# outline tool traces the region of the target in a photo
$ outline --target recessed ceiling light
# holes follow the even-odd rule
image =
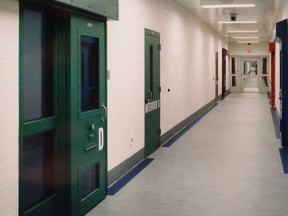
[[[258,39],[260,37],[233,37],[233,39]]]
[[[229,30],[231,31],[227,31],[227,33],[256,33],[259,31],[257,30],[242,30],[244,31],[240,30],[234,30],[236,31],[233,30]]]
[[[206,5],[201,5],[202,8],[244,8],[255,7],[255,4],[216,4],[214,5],[210,4],[210,5],[208,4]]]
[[[256,20],[252,21],[220,21],[217,23],[222,24],[254,24],[258,22],[259,21],[254,21]]]

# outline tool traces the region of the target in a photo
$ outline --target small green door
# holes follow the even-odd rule
[[[160,84],[160,52],[161,48],[160,41],[160,34],[151,30],[145,29],[145,151],[145,156],[147,157],[160,147],[160,136],[161,132],[160,125],[160,93],[161,89]]]
[[[71,215],[76,216],[83,215],[106,197],[106,176],[107,170],[106,163],[106,119],[107,115],[106,102],[106,38],[105,33],[106,23],[74,15],[71,19],[71,56],[70,93],[70,141],[71,147],[70,151],[71,159]]]

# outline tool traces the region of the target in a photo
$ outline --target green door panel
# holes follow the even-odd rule
[[[145,29],[145,156],[147,157],[160,147],[160,90],[161,92],[160,83],[160,48],[161,50],[160,41],[160,34],[151,30]]]
[[[105,31],[106,25],[104,22],[100,22],[90,19],[77,16],[71,17],[71,63],[70,86],[70,139],[71,147],[70,151],[71,163],[71,215],[76,216],[83,215],[106,197],[106,175],[107,171],[106,152],[106,119],[107,115],[106,102],[106,38]]]
[[[20,52],[19,96],[20,100],[19,115],[19,209],[19,215],[31,216],[38,215],[49,216],[57,214],[57,205],[63,204],[59,199],[58,187],[59,173],[59,164],[57,160],[58,154],[57,150],[58,140],[57,134],[59,129],[56,123],[59,120],[56,102],[58,98],[56,92],[56,85],[58,77],[53,67],[54,61],[53,54],[53,41],[49,46],[48,41],[52,41],[54,33],[50,28],[53,23],[51,16],[40,10],[36,10],[26,7],[21,7],[20,44],[19,52]]]

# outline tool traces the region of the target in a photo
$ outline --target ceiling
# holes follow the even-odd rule
[[[235,41],[236,42],[242,41],[246,43],[250,41],[270,41],[275,24],[277,14],[277,10],[281,1],[287,1],[285,0],[173,0],[190,11],[211,27],[217,31],[231,42]],[[250,3],[255,4],[255,7],[249,8],[202,8],[201,5],[207,1],[219,4],[242,3]],[[256,20],[258,23],[250,24],[219,24],[218,21],[231,21],[231,14],[236,14],[236,21],[245,20]],[[228,33],[228,31],[258,31],[253,33]],[[259,37],[257,38],[245,38],[241,38],[244,37]],[[239,38],[235,39],[234,37],[241,37],[239,40]]]

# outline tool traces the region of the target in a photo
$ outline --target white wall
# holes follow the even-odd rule
[[[215,83],[213,79],[215,75],[215,52],[219,51],[219,80],[221,80],[221,54],[222,48],[228,48],[226,41],[183,8],[170,0],[120,0],[120,21],[108,22],[108,69],[112,73],[108,82],[108,104],[109,108],[108,131],[109,136],[108,143],[108,169],[110,170],[144,147],[144,27],[161,33],[162,48],[161,55],[161,84],[162,88],[161,99],[161,128],[164,133],[215,98]],[[131,146],[131,136],[135,140]],[[218,90],[221,95],[221,83]]]
[[[1,100],[0,107],[0,216],[8,215],[10,216],[18,215],[18,40],[18,27],[19,23],[18,6],[18,1],[14,0],[1,0],[0,3],[0,102]]]

